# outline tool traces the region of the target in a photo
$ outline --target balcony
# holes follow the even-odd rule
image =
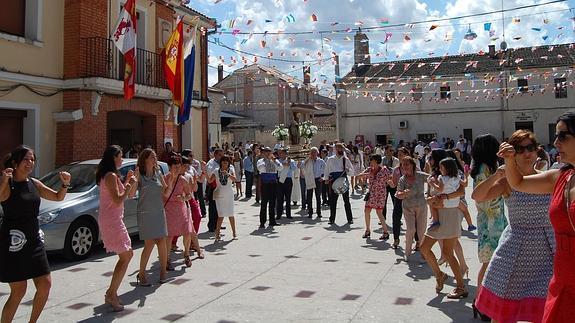
[[[81,46],[83,53],[83,65],[81,69],[80,76],[85,78],[96,77],[119,80],[123,80],[124,76],[124,61],[123,56],[116,47],[111,39],[96,37],[81,39]],[[163,70],[163,63],[160,54],[142,49],[138,48],[136,52],[136,84],[157,88],[168,89],[168,85],[165,78]]]

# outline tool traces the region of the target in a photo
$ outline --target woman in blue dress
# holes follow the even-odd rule
[[[489,317],[497,322],[515,322],[520,321],[541,322],[549,283],[553,270],[553,256],[555,248],[554,234],[548,215],[550,195],[529,194],[512,190],[505,177],[504,167],[500,167],[495,173],[476,187],[471,198],[479,203],[503,196],[508,207],[510,223],[503,232],[488,267],[475,303],[474,316],[481,312],[482,319]],[[518,129],[507,142],[515,147],[517,165],[524,176],[535,174],[534,165],[537,159],[537,142],[533,132]]]

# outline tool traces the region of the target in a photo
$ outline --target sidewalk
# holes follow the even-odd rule
[[[192,322],[451,322],[472,322],[471,304],[475,290],[478,267],[475,235],[465,231],[461,240],[470,269],[468,284],[470,296],[462,300],[449,300],[444,296],[454,288],[454,282],[449,268],[442,267],[450,276],[442,294],[435,294],[435,280],[430,270],[417,253],[407,263],[403,261],[403,234],[399,250],[391,249],[392,238],[387,242],[376,240],[381,234],[380,230],[373,232],[371,240],[361,239],[364,229],[362,196],[352,196],[353,225],[347,226],[341,200],[335,226],[328,226],[329,209],[324,208],[322,221],[307,219],[307,213],[301,215],[299,206],[292,210],[294,219],[281,219],[281,226],[259,230],[259,207],[253,206],[254,199],[236,202],[239,241],[232,241],[229,223],[223,242],[214,244],[213,235],[205,232],[207,219],[203,219],[199,241],[206,251],[206,260],[194,259],[192,268],[185,268],[179,253],[175,255],[177,270],[168,274],[174,279],[166,285],[157,285],[158,275],[157,253],[152,253],[153,269],[147,274],[152,287],[135,287],[135,279],[143,242],[135,241],[133,258],[119,293],[126,310],[120,313],[112,313],[109,306],[102,303],[117,256],[105,255],[101,247],[88,261],[70,264],[58,256],[51,256],[53,286],[49,300],[40,322],[156,322],[169,321]],[[17,313],[16,322],[26,322],[29,316],[34,288],[30,281],[27,294]],[[3,283],[0,287],[0,305],[6,301],[9,286]],[[372,229],[378,224],[373,211]],[[476,214],[474,205],[470,202],[471,214]]]

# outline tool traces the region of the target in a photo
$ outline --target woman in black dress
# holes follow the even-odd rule
[[[32,279],[37,290],[34,297],[31,315],[29,322],[37,321],[47,301],[51,285],[51,280],[49,266],[37,217],[39,214],[40,198],[56,201],[63,200],[70,185],[71,174],[63,171],[59,174],[62,185],[58,193],[30,176],[34,168],[36,158],[32,149],[25,146],[19,146],[9,155],[5,163],[0,179],[0,201],[5,215],[0,221],[0,282],[9,283],[11,291],[10,295],[3,308],[1,322],[11,322],[14,317],[20,303],[26,292],[28,279]]]

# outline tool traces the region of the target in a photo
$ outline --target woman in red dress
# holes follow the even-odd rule
[[[359,178],[368,177],[369,187],[369,192],[365,198],[365,214],[366,230],[363,236],[364,240],[370,238],[371,229],[370,225],[371,215],[371,210],[374,208],[382,226],[383,234],[380,238],[380,240],[389,240],[389,232],[383,214],[386,204],[386,187],[387,183],[390,179],[391,173],[389,169],[384,166],[380,166],[382,157],[379,155],[372,155],[370,158],[370,167],[362,173],[358,175]]]
[[[565,166],[558,170],[552,170],[529,176],[521,176],[515,161],[515,148],[507,143],[502,143],[498,155],[505,159],[507,181],[513,189],[523,192],[539,194],[553,194],[549,210],[550,219],[554,229],[556,242],[556,252],[554,258],[554,266],[543,316],[543,322],[572,322],[571,310],[575,296],[575,245],[575,186],[572,178],[575,173],[574,167],[575,163],[575,113],[569,112],[560,116],[556,126],[556,138],[554,143]]]

